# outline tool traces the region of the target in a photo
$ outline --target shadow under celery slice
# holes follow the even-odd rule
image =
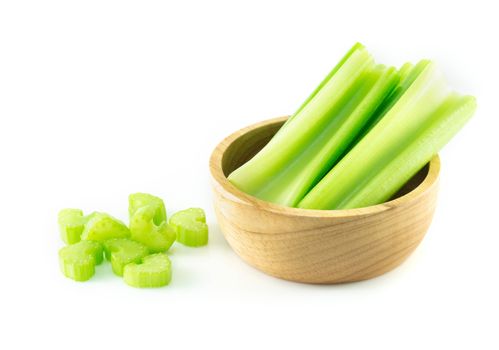
[[[395,69],[374,65],[374,61],[365,48],[361,47],[353,51],[322,87],[294,117],[292,123],[288,123],[255,157],[229,175],[228,179],[238,188],[261,199],[289,206],[295,206],[312,186],[331,168],[379,104],[394,87],[398,76]]]
[[[320,209],[341,209],[367,186],[369,182],[415,141],[420,133],[430,121],[435,112],[449,95],[449,91],[443,76],[430,61],[410,86],[387,112],[386,114],[350,151],[304,198],[299,204],[299,208]]]

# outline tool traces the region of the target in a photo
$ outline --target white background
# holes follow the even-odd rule
[[[485,2],[393,1],[289,2],[184,1],[174,4],[163,1],[1,1],[0,5],[0,264],[0,349],[43,348],[55,349],[124,348],[347,349],[499,348],[499,286],[497,155],[499,149],[497,11]],[[211,151],[221,139],[241,127],[264,119],[292,113],[355,41],[363,42],[380,62],[396,65],[428,57],[437,61],[456,90],[477,96],[480,110],[462,132],[441,153],[442,167],[439,203],[433,224],[422,244],[401,267],[375,280],[335,286],[317,286],[292,283],[269,277],[243,263],[226,243],[216,223],[211,203],[208,161]],[[56,253],[61,246],[56,225],[57,210],[67,207],[106,211],[126,221],[127,195],[138,190],[164,197],[169,213],[191,206],[205,207],[210,227],[210,246],[191,250],[175,244],[171,254],[174,275],[170,287],[154,290],[140,290],[129,287],[113,275],[108,264],[98,268],[93,280],[79,284],[60,275]]]

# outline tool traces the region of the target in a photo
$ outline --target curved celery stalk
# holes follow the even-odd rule
[[[125,238],[108,240],[103,243],[106,259],[111,262],[113,272],[119,276],[123,276],[123,270],[125,265],[133,262],[137,263],[141,261],[141,259],[149,254],[147,247],[138,242]]]
[[[430,161],[433,156],[457,133],[472,116],[476,108],[476,102],[474,97],[470,96],[466,96],[462,97],[455,93],[450,95],[444,103],[434,113],[429,123],[425,128],[409,146],[405,149],[387,166],[359,192],[341,207],[344,209],[362,207],[384,202],[389,199],[416,173],[426,164]]]
[[[130,231],[124,223],[117,219],[105,213],[94,212],[88,217],[91,217],[86,224],[81,236],[81,240],[89,240],[102,242],[103,241],[114,238],[125,238],[130,236]]]
[[[355,137],[388,93],[395,87],[398,77],[396,69],[379,66],[371,71],[366,72],[362,80],[354,87],[353,92],[348,102],[337,111],[335,116],[316,137],[310,144],[304,145],[302,152],[296,156],[294,160],[272,181],[257,192],[257,196],[262,199],[289,206],[295,206],[305,195],[333,166],[339,160]]]
[[[355,91],[356,87],[360,86],[367,72],[372,71],[374,64],[373,59],[365,49],[361,48],[354,51],[332,77],[316,94],[281,132],[277,133],[265,147],[249,161],[229,175],[228,179],[237,187],[247,193],[260,197],[259,193],[267,186],[271,186],[272,181],[279,181],[279,176],[282,171],[303,152],[304,147],[313,143],[348,103]],[[294,202],[295,198],[270,198],[266,196],[267,200],[287,205]]]
[[[131,263],[125,266],[123,276],[126,283],[134,287],[143,288],[159,287],[164,286],[170,283],[172,274],[171,271],[171,262],[167,255],[163,253],[159,253],[147,256],[142,259],[141,263]]]
[[[340,209],[365,186],[395,157],[405,148],[412,143],[423,126],[449,94],[446,83],[440,72],[436,70],[434,64],[429,62],[407,90],[388,111],[384,117],[369,131],[324,178],[308,193],[297,206],[301,208],[318,209]]]
[[[91,278],[95,272],[95,266],[101,263],[103,259],[103,248],[98,242],[90,241],[80,241],[80,242],[64,247],[59,252],[59,259],[61,270],[65,276],[76,281],[85,281]]]
[[[203,209],[199,208],[190,208],[176,213],[169,220],[170,225],[175,229],[177,236],[177,241],[187,246],[196,247],[202,246],[208,244],[208,227]]]

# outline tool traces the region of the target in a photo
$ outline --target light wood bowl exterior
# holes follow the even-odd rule
[[[328,284],[364,280],[378,276],[400,265],[415,249],[423,238],[430,225],[436,204],[440,163],[438,155],[407,184],[392,200],[382,204],[364,208],[344,210],[314,210],[290,208],[260,200],[239,190],[228,181],[225,176],[247,161],[263,147],[283,124],[287,117],[282,117],[265,121],[239,130],[222,141],[213,151],[210,161],[215,212],[221,229],[228,243],[245,262],[270,275],[298,282]]]

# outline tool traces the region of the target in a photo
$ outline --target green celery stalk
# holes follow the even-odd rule
[[[468,96],[463,97],[453,92],[446,100],[434,113],[428,126],[424,128],[414,141],[395,158],[379,173],[359,192],[341,207],[343,209],[363,207],[384,202],[388,200],[416,173],[426,164],[430,161],[433,156],[459,131],[472,116],[476,108],[476,102],[474,97]]]
[[[302,104],[295,113],[294,115],[289,118],[287,122],[288,122],[296,115],[307,105],[309,101],[313,99],[317,94],[331,79],[334,75],[344,64],[352,55],[355,51],[360,50],[365,50],[365,48],[362,44],[357,42],[352,47],[339,62],[322,81],[311,94]]]
[[[257,196],[262,199],[289,206],[295,206],[305,195],[334,165],[343,154],[351,142],[382,101],[396,85],[398,76],[395,68],[386,68],[382,66],[378,66],[371,71],[366,72],[365,77],[358,86],[356,85],[348,102],[338,110],[335,116],[316,137],[314,141],[309,144],[305,145],[301,153],[271,181],[258,192]]]
[[[289,196],[285,198],[281,196],[264,195],[270,191],[266,187],[279,180],[280,175],[305,149],[319,139],[324,142],[325,138],[318,138],[332,121],[342,110],[347,105],[354,93],[356,88],[362,85],[367,73],[374,69],[374,61],[365,48],[359,48],[354,51],[309,102],[294,117],[292,123],[288,123],[282,131],[276,134],[266,146],[256,155],[252,159],[229,175],[228,179],[238,188],[258,198],[261,191],[267,200],[287,205],[295,201]]]
[[[436,109],[440,106],[449,94],[445,80],[433,63],[428,62],[414,81],[379,121],[342,159],[299,203],[297,207],[312,209],[340,209],[352,198],[358,193],[404,149],[410,145]]]

